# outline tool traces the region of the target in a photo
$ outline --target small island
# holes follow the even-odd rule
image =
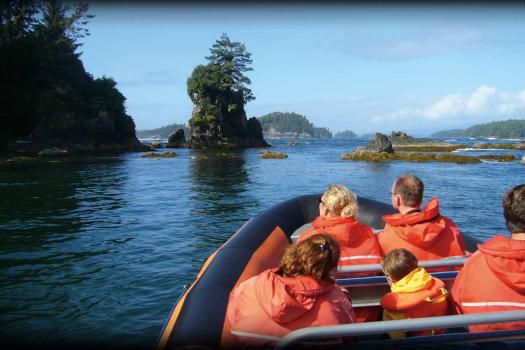
[[[292,112],[272,112],[258,118],[262,128],[263,132],[265,138],[332,138],[332,133],[327,128],[314,126],[305,116]]]
[[[234,148],[265,147],[269,146],[264,139],[259,121],[254,117],[247,119],[244,107],[246,103],[255,99],[254,95],[248,86],[252,81],[243,74],[251,69],[251,55],[242,43],[231,40],[224,32],[210,50],[210,56],[206,57],[209,63],[205,65],[198,65],[193,71],[187,82],[187,92],[193,104],[192,116],[189,121],[189,128],[188,147],[193,148]]]
[[[359,136],[350,130],[345,130],[340,132],[335,133],[334,138],[347,139],[357,138]]]

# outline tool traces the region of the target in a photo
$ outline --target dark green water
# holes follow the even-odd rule
[[[191,281],[205,258],[252,216],[278,202],[302,194],[320,192],[333,181],[344,184],[360,195],[389,203],[391,182],[400,174],[413,171],[425,181],[426,197],[439,196],[443,214],[451,217],[465,233],[482,238],[505,232],[500,203],[503,193],[512,186],[525,182],[525,167],[517,160],[511,163],[485,163],[470,165],[427,163],[368,163],[341,161],[340,154],[366,142],[362,140],[306,140],[296,146],[289,145],[287,140],[272,140],[275,150],[287,152],[290,158],[283,160],[260,160],[257,150],[230,152],[213,152],[177,150],[177,158],[148,159],[132,154],[110,157],[24,162],[0,165],[0,230],[2,241],[0,248],[0,344],[13,346],[66,347],[82,346],[151,348],[184,285]],[[521,157],[522,152],[513,152]]]

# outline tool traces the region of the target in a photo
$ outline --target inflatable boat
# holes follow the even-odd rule
[[[297,197],[280,203],[248,221],[226,242],[208,257],[200,271],[172,309],[157,342],[156,350],[166,350],[195,347],[208,349],[240,347],[231,331],[226,312],[230,292],[239,284],[249,278],[277,265],[286,247],[293,239],[294,233],[319,215],[318,203],[319,193]],[[385,348],[402,347],[415,348],[450,345],[455,349],[464,343],[470,350],[476,343],[493,344],[494,348],[525,348],[525,330],[504,331],[469,334],[464,327],[474,324],[521,320],[525,320],[525,310],[471,315],[457,315],[394,321],[385,321],[306,328],[291,332],[277,343],[276,349],[290,348],[307,341],[322,339],[358,336],[358,341],[339,344],[340,348]],[[354,308],[378,305],[381,297],[389,288],[384,276],[339,278],[337,283],[348,288]],[[381,202],[359,197],[359,210],[356,219],[377,231],[385,226],[380,216],[393,213],[391,206]],[[434,261],[424,261],[419,264],[426,267],[451,267],[450,271],[433,272],[435,276],[451,284],[457,272],[452,268],[463,265],[464,257],[455,257]],[[441,335],[413,337],[404,339],[391,340],[381,336],[390,331],[410,331],[430,328],[445,328],[451,331]],[[345,267],[339,272],[381,271],[378,264]],[[464,236],[465,246],[470,251],[476,250],[477,240],[472,237]]]

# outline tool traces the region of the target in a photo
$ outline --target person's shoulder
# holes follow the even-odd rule
[[[459,232],[459,229],[455,222],[449,217],[445,216],[440,214],[438,218],[439,218],[442,220],[444,220],[446,227],[452,230],[454,230]]]
[[[465,260],[462,270],[469,270],[473,268],[477,268],[478,264],[479,264],[483,261],[484,257],[483,253],[479,250],[476,250],[474,253]]]
[[[297,243],[298,243],[316,234],[321,233],[321,231],[317,229],[313,228],[311,228],[304,231],[298,236],[296,241],[294,242]]]

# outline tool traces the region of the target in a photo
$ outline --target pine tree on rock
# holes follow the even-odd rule
[[[254,95],[247,85],[251,84],[251,80],[242,73],[254,70],[249,66],[252,64],[251,53],[247,52],[244,44],[236,41],[231,41],[227,34],[223,33],[220,38],[216,41],[210,49],[211,55],[205,58],[212,64],[219,66],[223,72],[222,79],[223,88],[227,90],[231,90],[235,93],[239,93],[242,97],[244,104],[255,99]]]

